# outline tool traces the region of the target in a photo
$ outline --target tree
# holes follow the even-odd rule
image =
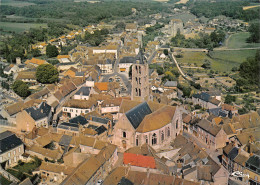
[[[225,98],[225,103],[227,104],[231,104],[231,103],[236,101],[236,97],[235,96],[231,96],[229,93]]]
[[[168,55],[168,50],[166,49],[164,49],[163,52],[165,55]]]
[[[36,72],[36,78],[38,82],[46,84],[47,83],[54,83],[58,81],[58,75],[59,75],[58,71],[53,65],[49,64],[43,64],[39,66],[38,65]]]
[[[57,47],[54,45],[48,44],[46,48],[46,53],[47,57],[52,58],[52,57],[56,57],[59,53]]]
[[[12,86],[12,88],[16,94],[22,97],[26,97],[30,95],[30,93],[29,88],[27,84],[20,80],[18,80],[14,82]]]
[[[260,41],[260,23],[258,22],[254,22],[256,23],[252,23],[250,26],[248,31],[250,32],[250,36],[247,40],[247,42],[252,42],[259,43]]]

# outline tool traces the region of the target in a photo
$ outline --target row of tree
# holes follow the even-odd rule
[[[207,48],[211,50],[216,47],[220,46],[224,40],[225,38],[225,34],[224,32],[219,30],[219,31],[212,32],[210,35],[202,32],[196,37],[195,38],[191,38],[185,39],[185,36],[181,34],[179,30],[178,31],[176,35],[176,36],[171,39],[171,44],[175,47],[194,48]]]

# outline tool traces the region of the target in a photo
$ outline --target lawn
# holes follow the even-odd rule
[[[260,47],[260,43],[247,43],[246,40],[250,35],[250,33],[246,32],[241,32],[243,33],[238,33],[231,35],[229,39],[227,44],[227,48],[231,49],[242,48],[247,48]]]
[[[188,63],[192,64],[196,63],[198,67],[199,66],[201,66],[202,65],[204,60],[208,58],[209,57],[207,57],[205,52],[184,52],[186,53],[182,53],[183,57],[184,58],[176,58],[177,61],[181,63]]]
[[[206,59],[210,61],[211,61],[211,66],[213,70],[222,72],[229,71],[234,67],[239,67],[240,63],[244,62],[248,57],[254,57],[256,53],[257,50],[241,50],[229,51],[225,51],[217,50],[219,51],[214,51],[210,52],[211,58],[204,52],[186,52],[182,53],[183,57],[184,58],[176,58],[179,63],[181,64],[183,63],[187,65],[187,64],[191,64],[193,67],[195,62],[198,67],[199,67],[203,65],[203,64]]]
[[[21,32],[28,30],[31,28],[34,28],[47,27],[47,24],[31,23],[21,23],[5,22],[0,22],[1,26],[1,27],[3,30],[4,31],[13,31],[18,33]]]
[[[25,163],[18,165],[14,167],[13,168],[18,170],[22,172],[29,173],[29,174],[35,169],[38,167],[36,163],[34,162],[28,162],[30,163]]]
[[[34,3],[23,1],[8,0],[1,0],[0,3],[0,7],[2,5],[6,5],[18,7],[22,7],[26,6],[35,5]]]
[[[0,176],[0,184],[3,185],[8,185],[12,183],[12,182],[8,180],[1,175]]]

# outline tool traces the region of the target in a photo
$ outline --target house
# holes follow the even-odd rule
[[[124,113],[120,113],[118,122],[114,125],[114,134],[113,143],[120,147],[122,149],[127,149],[134,146],[140,146],[146,143],[152,146],[153,148],[158,149],[163,146],[168,144],[173,139],[178,135],[182,128],[182,122],[180,113],[178,107],[167,106],[163,105],[159,105],[155,103],[150,102],[145,102],[141,103],[127,100],[122,101],[120,109]],[[124,105],[128,103],[128,105]]]
[[[217,97],[212,97],[209,93],[205,92],[203,92],[199,94],[194,94],[192,97],[192,101],[194,105],[198,104],[199,105],[203,108],[207,109],[211,109],[218,108],[222,102],[217,99],[215,98]]]
[[[167,89],[177,89],[177,81],[166,81],[164,84],[164,88]]]
[[[130,166],[131,167],[118,167],[116,168],[107,176],[102,184],[106,185],[117,184],[133,185],[134,184],[142,184],[146,185],[157,184],[178,185],[176,184],[191,185],[199,185],[200,183],[183,179],[176,176],[175,176],[164,174],[150,172],[150,170],[148,170],[144,172],[137,171]]]
[[[88,122],[85,117],[81,116],[77,116],[69,120],[69,122],[64,122],[60,123],[57,127],[57,133],[62,134],[64,134],[72,136],[79,136],[82,130],[83,132],[83,127],[87,127],[86,126]]]
[[[16,76],[15,80],[22,80],[23,82],[30,83],[34,84],[37,83],[36,76],[36,71],[21,71],[23,72],[18,72],[17,76]]]
[[[169,169],[165,162],[157,156],[155,151],[152,147],[147,144],[145,144],[141,146],[136,146],[131,148],[124,152],[123,160],[123,164],[126,166],[131,166],[131,169],[136,171],[145,172],[148,170],[152,173],[158,173],[165,174],[169,174]]]
[[[137,32],[137,25],[134,23],[127,23],[125,29],[125,31],[130,32]]]
[[[92,49],[93,54],[102,54],[100,53],[109,54],[114,54],[116,59],[117,59],[118,55],[118,46],[116,45],[111,44],[109,45],[100,47],[96,47],[92,48],[93,50]]]
[[[63,106],[62,110],[63,114],[63,116],[71,118],[73,118],[77,116],[86,114],[93,111],[97,105],[96,101],[89,100],[85,100],[73,99],[72,100],[68,100]]]
[[[112,169],[116,162],[118,158],[117,153],[117,147],[114,145],[109,145],[105,147],[95,156],[93,156],[85,160],[61,183],[61,185],[82,184],[90,185],[92,184],[96,184],[100,179],[104,179],[106,174],[108,174]]]
[[[98,65],[101,71],[102,76],[103,75],[110,74],[114,72],[114,67],[113,69],[114,65],[114,61],[110,60],[111,59],[108,59],[104,60],[99,60],[97,64],[97,67]]]
[[[197,133],[196,133],[198,138],[209,146],[216,149],[221,148],[225,146],[228,139],[227,135],[223,129],[223,127],[218,126],[208,121],[208,120],[203,119],[196,124],[197,129]]]
[[[48,62],[47,61],[35,58],[32,58],[30,61],[29,59],[25,61],[25,64],[30,64],[36,67],[43,64],[48,64]]]
[[[5,67],[3,72],[5,73],[3,74],[11,75],[9,74],[15,73],[19,70],[18,66],[14,64],[11,64]]]
[[[0,163],[3,168],[7,167],[14,166],[17,164],[20,159],[22,159],[22,155],[24,152],[24,145],[22,141],[13,133],[9,131],[5,131],[5,132],[0,133]]]
[[[250,157],[246,162],[246,166],[244,172],[244,174],[248,174],[249,176],[249,178],[245,179],[246,181],[245,183],[248,185],[255,184],[259,184],[260,182],[260,156],[256,154],[251,155]]]
[[[231,173],[235,172],[234,171],[234,160],[237,156],[239,153],[239,148],[234,145],[234,143],[230,143],[223,148],[222,163],[225,168]]]
[[[55,183],[61,183],[68,175],[72,173],[74,169],[73,167],[57,164],[43,161],[40,166],[39,169],[41,178],[47,180],[47,179]]]
[[[17,114],[16,119],[17,131],[28,132],[32,131],[34,127],[38,127],[37,128],[42,126],[48,128],[50,123],[52,114],[51,107],[51,106],[44,102],[43,102],[38,106],[33,106],[26,109],[22,111]]]
[[[101,92],[107,92],[109,89],[109,85],[108,87],[109,82],[95,82],[94,88],[95,88]]]
[[[101,115],[110,114],[114,115],[113,116],[113,119],[118,119],[118,114],[121,103],[123,99],[124,98],[109,98],[111,99],[106,99],[101,103],[100,107],[100,111]]]
[[[58,59],[60,63],[70,63],[71,61],[70,60],[70,56],[68,55],[58,55],[57,58]]]
[[[73,97],[74,99],[85,100],[89,100],[90,93],[91,91],[91,87],[86,87],[84,86],[82,87],[75,93]]]
[[[75,77],[76,76],[76,72],[78,71],[75,67],[71,67],[63,73],[63,76]]]
[[[118,65],[119,71],[120,73],[124,73],[128,75],[126,76],[129,76],[130,67],[131,67],[134,62],[135,62],[136,58],[132,56],[126,56],[122,58],[121,58]]]

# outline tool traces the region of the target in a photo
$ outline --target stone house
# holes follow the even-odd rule
[[[16,119],[17,131],[28,132],[32,131],[34,127],[38,128],[40,127],[44,127],[48,128],[51,120],[52,115],[51,106],[44,102],[43,102],[37,107],[33,106],[26,109],[22,111],[17,114]]]
[[[197,123],[199,124],[196,124],[197,130],[197,137],[202,141],[211,147],[216,149],[221,148],[223,148],[228,140],[227,134],[225,132],[223,128],[223,127],[218,126],[208,121],[209,120],[202,119],[202,120]]]
[[[84,161],[61,183],[61,185],[82,184],[90,185],[98,183],[96,182],[101,179],[101,180],[105,178],[112,169],[116,162],[118,158],[117,153],[117,147],[114,145],[109,145],[105,147],[98,153],[98,154],[89,158]],[[80,177],[82,178],[77,178]]]
[[[22,155],[24,152],[24,145],[22,141],[13,133],[9,131],[5,131],[5,132],[0,133],[0,163],[3,168],[16,165],[21,158],[22,160]]]
[[[207,109],[211,109],[218,108],[220,106],[221,102],[222,101],[220,101],[215,97],[213,97],[209,94],[205,92],[203,92],[199,94],[194,94],[192,97],[192,101],[194,105],[198,104],[199,105],[203,108]]]

